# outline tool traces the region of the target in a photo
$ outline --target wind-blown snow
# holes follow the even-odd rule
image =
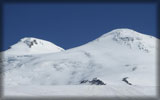
[[[126,89],[136,88],[141,87],[137,90],[133,91],[133,93],[137,93],[135,91],[139,91],[142,94],[146,94],[142,87],[152,87],[157,86],[156,83],[156,41],[160,41],[157,38],[139,33],[133,30],[127,29],[117,29],[105,34],[98,38],[86,44],[72,49],[66,50],[56,48],[56,50],[64,52],[51,53],[50,50],[44,53],[43,49],[39,49],[41,46],[35,47],[26,41],[28,38],[23,39],[17,44],[12,46],[12,48],[4,52],[14,52],[14,55],[4,54],[4,58],[2,60],[4,68],[5,73],[4,78],[4,85],[6,88],[6,96],[8,92],[10,94],[8,86],[13,88],[23,86],[30,86],[28,87],[35,86],[53,86],[55,87],[59,85],[77,85],[86,86],[79,83],[82,81],[85,80],[92,80],[93,78],[97,78],[104,82],[107,85],[103,87],[110,86],[104,89],[100,90],[96,89],[96,91],[101,91],[96,94],[101,96],[102,91],[106,91],[110,89],[107,88],[116,86],[123,87],[132,87]],[[25,51],[23,49],[29,47],[21,47],[21,44],[24,44],[24,40],[25,42],[30,48],[35,48],[31,53],[25,52],[21,55],[16,54],[17,50]],[[116,95],[120,90],[110,90]],[[125,81],[121,81],[125,78],[129,83],[133,84],[130,86]],[[156,91],[156,88],[148,88],[149,90]],[[51,46],[46,44],[47,49]],[[39,50],[37,54],[34,50]],[[77,93],[76,88],[73,93]],[[33,41],[32,37],[29,41]],[[52,95],[56,94],[55,91]],[[45,46],[42,46],[45,50]],[[125,91],[123,95],[127,93]],[[11,95],[15,93],[11,93]]]

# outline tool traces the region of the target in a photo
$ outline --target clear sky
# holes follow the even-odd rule
[[[3,10],[3,29],[4,27],[3,34],[3,50],[7,49],[18,41],[24,37],[33,37],[42,39],[50,41],[63,48],[67,49],[82,45],[97,38],[98,37],[107,32],[117,28],[129,28],[137,31],[142,33],[149,34],[155,36],[157,35],[157,27],[156,22],[157,18],[156,4],[150,3],[123,3],[77,3],[37,3],[19,4],[13,3],[15,4],[5,4]]]

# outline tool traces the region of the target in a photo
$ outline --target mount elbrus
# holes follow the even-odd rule
[[[92,41],[81,46],[66,50],[50,42],[43,40],[35,38],[24,38],[15,44],[11,46],[11,48],[3,52],[3,56],[1,65],[4,67],[4,85],[8,86],[31,85],[121,85],[154,86],[156,85],[156,41],[160,41],[156,38],[148,35],[142,34],[130,29],[116,29],[111,31]]]

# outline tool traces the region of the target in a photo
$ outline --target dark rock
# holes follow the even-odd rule
[[[97,85],[106,85],[104,82],[96,78],[93,78],[93,80],[89,82],[92,84]]]
[[[86,80],[83,80],[79,83],[83,84],[84,83],[88,83],[90,81]]]
[[[87,80],[83,80],[79,83],[81,84],[85,84],[85,83],[93,85],[106,85],[104,82],[99,79],[95,78],[94,77],[91,81]]]
[[[129,78],[127,77],[126,77],[121,80],[125,82],[129,85],[133,85],[127,80]]]

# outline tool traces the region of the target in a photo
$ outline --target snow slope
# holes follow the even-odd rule
[[[22,86],[10,87],[6,87],[5,92],[6,93],[5,95],[12,98],[16,96],[17,97],[21,96],[22,97],[37,97],[39,98],[44,97],[48,98],[49,97],[55,98],[56,97],[65,99],[68,97],[81,97],[79,98],[88,97],[93,98],[100,97],[96,99],[99,100],[99,98],[103,98],[107,100],[109,100],[112,98],[119,98],[121,99],[119,100],[124,100],[124,98],[127,98],[127,100],[130,100],[129,98],[132,98],[131,100],[137,100],[133,98],[139,98],[141,97],[146,98],[149,100],[153,100],[148,97],[156,98],[156,90],[155,92],[156,87],[150,86],[122,86],[104,85],[100,86],[94,85],[60,85],[54,86],[56,85],[50,86],[35,86],[29,85],[31,86]],[[110,99],[107,99],[107,97],[109,98],[110,96]],[[91,99],[87,99],[85,100],[89,100]]]
[[[147,35],[142,34],[130,29],[117,29],[103,35],[100,37],[84,45],[61,52],[53,53],[49,52],[44,54],[38,54],[34,53],[30,54],[26,53],[25,55],[16,55],[18,54],[11,55],[5,54],[2,60],[4,68],[4,86],[6,87],[6,91],[10,89],[7,87],[13,87],[13,88],[21,86],[47,86],[45,87],[51,86],[56,87],[56,85],[82,85],[86,85],[80,83],[84,80],[91,80],[97,78],[104,82],[108,86],[117,87],[115,86],[126,87],[132,87],[127,89],[136,88],[141,87],[137,90],[144,95],[145,91],[142,87],[152,87],[157,86],[156,81],[156,41],[160,41],[154,37]],[[111,91],[116,95],[120,89]],[[148,90],[156,91],[155,87]],[[103,90],[100,89],[101,92],[97,93],[99,96]],[[133,93],[135,93],[136,91],[133,90]],[[55,91],[52,95],[56,94]],[[122,81],[125,79],[127,81]],[[133,85],[129,85],[129,83]],[[143,89],[142,91],[139,90]],[[8,92],[10,94],[9,90],[6,95]],[[73,92],[77,93],[76,91]],[[12,50],[9,51],[12,52]]]

